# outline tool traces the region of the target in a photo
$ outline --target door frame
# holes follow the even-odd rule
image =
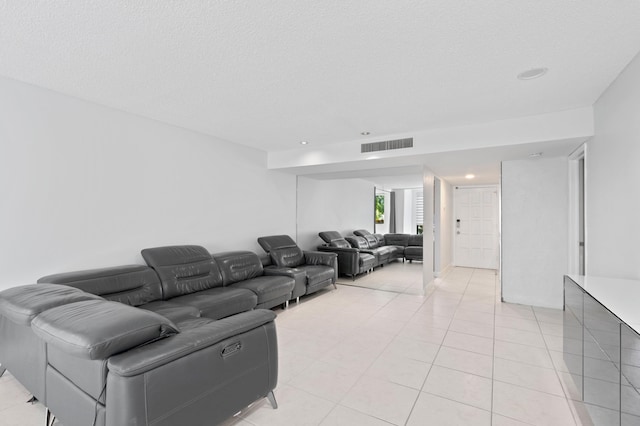
[[[580,194],[579,167],[580,160],[584,160],[583,179],[583,202],[584,208],[583,215],[584,237],[584,264],[586,273],[587,259],[587,229],[586,225],[587,215],[587,166],[587,143],[585,142],[572,153],[568,156],[569,182],[569,198],[568,237],[569,241],[568,266],[568,274],[579,274],[580,256],[580,249],[579,245],[580,239],[580,220],[579,216],[580,208],[579,202]]]

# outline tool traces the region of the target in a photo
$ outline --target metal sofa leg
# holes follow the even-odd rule
[[[289,300],[285,301],[284,306],[285,309],[287,309],[289,305],[289,301],[287,301]]]
[[[55,417],[47,407],[45,417],[45,426],[53,426],[53,425],[55,421]]]
[[[337,283],[335,282],[333,283],[334,289],[338,290],[337,289]]]
[[[278,407],[278,405],[274,395],[273,391],[270,391],[267,395],[266,397],[273,409],[277,409]]]
[[[299,304],[300,300],[300,299],[299,295],[296,299],[296,304]]]
[[[4,368],[0,363],[0,377],[2,377],[6,370],[6,368]]]

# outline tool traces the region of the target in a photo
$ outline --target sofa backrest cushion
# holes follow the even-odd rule
[[[297,245],[291,237],[287,235],[275,235],[269,236],[259,237],[257,241],[262,248],[268,253],[275,249],[281,248],[292,247],[297,247]]]
[[[161,315],[142,309],[135,308],[121,303],[102,300],[93,300],[72,303],[56,307],[43,312],[32,321],[32,328],[35,333],[46,342],[71,355],[87,359],[104,359],[116,354],[178,333],[178,328],[170,321]]]
[[[191,245],[184,245],[180,246],[173,246],[150,248],[145,249],[141,252],[144,259],[157,273],[160,279],[163,291],[163,298],[167,300],[172,298],[216,287],[221,287],[223,282],[222,276],[218,266],[210,254],[204,247]]]
[[[409,234],[395,233],[384,234],[384,240],[386,245],[404,246],[408,245],[409,238]]]
[[[363,238],[367,241],[369,248],[374,249],[374,248],[378,248],[380,245],[377,238],[372,234],[368,234],[370,235],[365,235]]]
[[[103,300],[100,297],[68,286],[55,284],[32,284],[13,287],[0,292],[0,315],[19,325],[29,326],[34,318],[41,313],[54,307],[80,301],[91,300]]]
[[[347,240],[351,246],[351,247],[359,249],[368,249],[369,247],[368,243],[365,238],[358,236],[350,236],[345,238],[346,242]]]
[[[299,247],[296,246],[292,247],[286,247],[275,249],[270,250],[271,259],[274,264],[279,267],[287,267],[291,268],[299,266],[305,264],[305,259],[303,251]]]
[[[62,284],[80,289],[86,292],[100,296],[105,299],[115,301],[133,306],[141,305],[162,299],[162,288],[158,276],[153,269],[143,265],[127,265],[62,273],[41,277],[37,283],[45,283]]]
[[[421,234],[419,235],[410,235],[408,241],[408,245],[411,246],[423,246],[423,235]]]
[[[263,275],[263,267],[259,257],[254,253],[250,251],[232,251],[214,254],[212,255],[220,269],[223,279],[223,285],[227,285],[257,277]]]

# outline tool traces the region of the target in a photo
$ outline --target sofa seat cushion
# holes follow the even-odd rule
[[[30,326],[32,320],[40,313],[57,306],[63,305],[80,301],[91,300],[103,300],[101,297],[85,292],[79,289],[64,285],[54,284],[30,284],[32,285],[18,286],[0,292],[0,315],[4,316],[17,324]]]
[[[371,250],[378,255],[380,259],[384,258],[385,259],[389,259],[394,252],[393,248],[389,246],[385,246],[383,247],[379,247]]]
[[[374,267],[375,265],[376,259],[374,255],[364,253],[360,253],[359,260],[359,268],[361,271],[365,271],[370,269]]]
[[[404,256],[405,246],[392,245],[384,246],[384,247],[392,249],[391,250],[391,257],[394,258],[400,258]]]
[[[232,288],[238,288],[250,290],[257,295],[257,304],[261,305],[272,300],[280,300],[283,298],[289,300],[295,284],[295,279],[287,276],[261,276],[255,278],[235,283],[230,286]]]
[[[406,259],[411,260],[423,260],[423,247],[421,246],[410,246],[405,249],[405,255]]]
[[[241,288],[225,287],[217,287],[211,289],[173,298],[171,301],[178,304],[183,304],[197,308],[200,312],[201,316],[214,319],[219,319],[242,312],[252,310],[257,304],[257,296],[250,290]]]
[[[184,320],[200,317],[200,312],[198,308],[191,306],[178,304],[170,301],[156,301],[150,303],[138,306],[139,308],[151,311],[161,315],[175,323]]]

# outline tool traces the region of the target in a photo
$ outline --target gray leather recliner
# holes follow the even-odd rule
[[[223,421],[255,400],[266,396],[276,406],[272,391],[277,383],[277,341],[273,311],[260,309],[235,315],[221,320],[193,317],[174,322],[157,313],[104,299],[68,286],[52,284],[38,284],[11,288],[0,293],[0,339],[3,345],[0,360],[48,409],[47,425],[51,422],[51,412],[66,426],[106,425],[111,426],[138,425],[212,425]],[[29,349],[36,349],[39,363],[34,365],[23,354]],[[38,345],[25,347],[19,345],[25,341]],[[25,369],[31,369],[30,375],[24,376]]]
[[[336,287],[338,272],[337,255],[333,253],[327,253],[315,251],[304,251],[298,247],[294,240],[287,235],[272,235],[258,238],[258,242],[270,258],[272,265],[266,267],[265,270],[272,270],[276,273],[298,274],[297,287],[294,291],[293,297],[299,300],[299,296],[313,293],[329,285]]]

